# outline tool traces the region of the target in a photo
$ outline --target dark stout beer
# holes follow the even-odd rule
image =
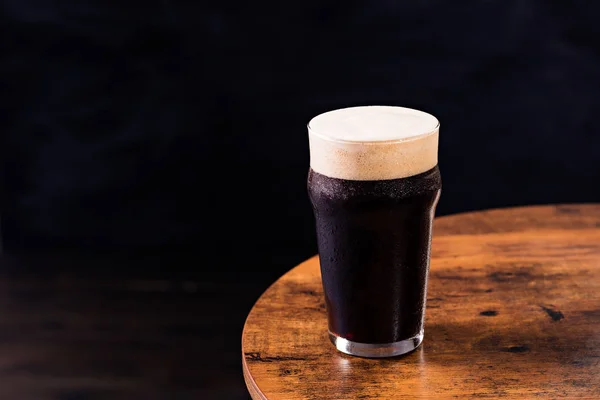
[[[441,178],[437,163],[437,120],[428,114],[414,110],[392,107],[359,107],[334,111],[315,118],[309,126],[311,145],[311,167],[308,178],[308,191],[315,215],[318,245],[331,339],[340,351],[368,357],[394,356],[412,350],[421,344],[429,264],[432,219],[441,192]],[[424,118],[426,123],[416,124],[416,132],[395,132],[401,139],[395,139],[385,132],[384,139],[378,141],[378,132],[371,132],[369,120],[380,130],[393,130],[405,120]],[[344,129],[353,131],[354,140],[343,140]],[[415,125],[413,121],[406,126],[395,129],[401,131]],[[336,122],[344,127],[336,133]],[[319,117],[330,118],[320,124]],[[364,137],[356,136],[365,130]]]
[[[440,170],[436,167],[427,172],[407,178],[379,181],[352,181],[326,177],[311,170],[308,179],[309,192],[315,213],[321,267],[330,331],[338,336],[361,343],[390,343],[417,336],[421,331],[429,262],[431,226],[431,217],[439,197],[441,185]]]

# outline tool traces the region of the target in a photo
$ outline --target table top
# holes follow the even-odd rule
[[[562,205],[502,209],[462,214],[435,219],[424,340],[417,350],[407,355],[391,359],[367,359],[349,356],[336,351],[328,340],[326,315],[317,257],[309,259],[283,276],[262,295],[248,316],[242,338],[242,353],[244,378],[253,399],[357,399],[501,397],[505,398],[558,397],[600,398],[600,205]]]

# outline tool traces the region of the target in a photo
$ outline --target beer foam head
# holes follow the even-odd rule
[[[427,113],[409,108],[382,106],[364,106],[335,110],[321,114],[312,119],[308,125],[310,149],[310,166],[316,172],[330,177],[351,180],[382,180],[409,177],[429,170],[437,165],[437,158],[439,123],[435,117]]]

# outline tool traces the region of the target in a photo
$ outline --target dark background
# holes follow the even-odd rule
[[[242,281],[263,288],[289,268],[316,253],[312,214],[304,186],[309,162],[305,123],[318,113],[346,106],[376,104],[409,106],[431,112],[441,120],[440,163],[444,184],[438,215],[488,208],[527,204],[600,201],[600,141],[595,120],[600,113],[600,4],[592,1],[507,0],[503,1],[304,1],[300,2],[80,1],[4,0],[0,14],[2,50],[0,64],[1,90],[2,224],[5,251],[36,253],[52,250],[88,254],[176,255],[200,260],[180,267],[207,280]],[[237,301],[249,310],[254,296]],[[153,266],[168,275],[172,266]]]

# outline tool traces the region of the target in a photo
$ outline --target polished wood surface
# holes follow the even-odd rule
[[[424,344],[411,354],[393,359],[362,359],[337,352],[328,340],[326,317],[317,257],[310,259],[284,275],[263,294],[248,316],[242,338],[243,373],[253,399],[286,400],[304,399],[489,398],[600,398],[600,205],[563,205],[492,210],[440,218],[435,221]]]

